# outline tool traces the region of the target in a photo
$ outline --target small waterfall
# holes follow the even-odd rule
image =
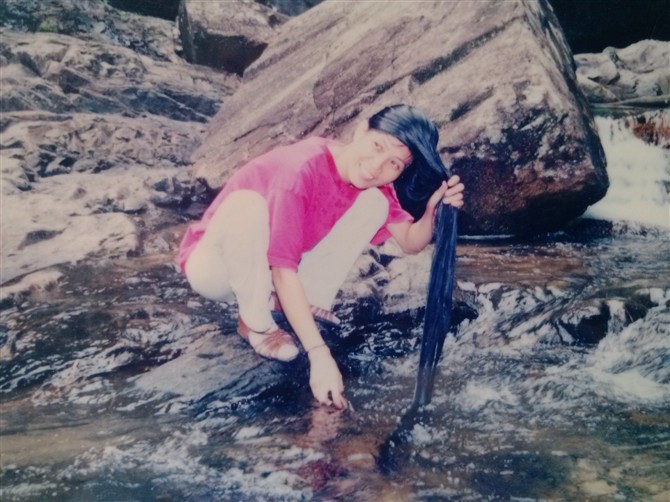
[[[616,119],[605,117],[596,117],[596,122],[606,156],[610,187],[606,197],[589,208],[585,214],[586,217],[614,221],[623,221],[670,229],[670,138],[668,134],[668,125],[670,121],[670,111],[662,110],[642,114],[635,117]]]

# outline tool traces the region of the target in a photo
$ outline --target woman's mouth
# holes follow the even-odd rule
[[[375,179],[375,175],[371,173],[364,169],[361,169],[361,173],[362,177],[365,181],[371,181]]]

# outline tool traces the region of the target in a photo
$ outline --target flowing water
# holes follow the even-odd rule
[[[431,403],[392,446],[393,469],[380,469],[381,452],[412,400],[430,252],[403,261],[383,253],[371,253],[361,278],[346,287],[340,302],[345,327],[329,335],[342,368],[352,409],[342,412],[314,406],[307,383],[305,359],[286,365],[260,361],[234,333],[235,305],[212,305],[191,292],[165,252],[138,258],[61,267],[44,275],[43,287],[4,298],[1,311],[0,392],[0,499],[5,500],[139,501],[163,500],[670,500],[670,246],[668,212],[669,149],[640,142],[618,120],[598,119],[614,188],[631,208],[641,192],[630,172],[652,172],[645,184],[644,208],[627,223],[604,202],[590,210],[599,220],[580,220],[567,231],[526,241],[463,239],[459,245],[455,328],[447,337]],[[639,156],[617,153],[622,143],[649,153]],[[181,228],[167,229],[161,238],[173,243]],[[611,214],[616,223],[603,222]]]

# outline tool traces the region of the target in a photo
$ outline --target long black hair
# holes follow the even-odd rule
[[[416,218],[420,218],[425,212],[427,201],[443,181],[447,180],[452,174],[443,162],[437,149],[439,137],[436,125],[421,111],[408,105],[401,104],[387,107],[371,117],[368,122],[369,127],[394,136],[409,148],[413,159],[394,184],[401,206]],[[439,203],[435,227],[435,245],[431,268],[417,382],[412,408],[415,409],[430,402],[433,388],[435,369],[440,357],[446,335],[450,327],[457,230],[457,213],[456,208]]]
[[[436,125],[420,110],[408,105],[400,104],[386,107],[368,119],[369,128],[384,132],[395,137],[408,147],[412,155],[413,160],[394,183],[394,187],[403,208],[418,219],[422,216],[429,198],[444,180],[448,179],[450,175],[449,169],[443,163],[437,150],[439,135]]]

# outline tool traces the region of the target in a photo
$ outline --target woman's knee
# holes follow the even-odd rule
[[[212,217],[202,238],[193,251],[185,266],[186,276],[193,289],[201,295],[214,300],[227,301],[231,294],[231,278],[236,276],[237,269],[252,266],[249,257],[265,256],[269,231],[267,204],[260,194],[247,190],[239,190],[231,193],[223,202]]]
[[[222,259],[221,254],[206,244],[201,242],[192,252],[185,266],[185,275],[192,289],[202,296],[211,300],[220,301],[229,301],[232,297],[232,291],[229,285],[228,266]]]
[[[387,219],[389,211],[389,202],[382,192],[376,188],[371,188],[362,192],[357,198],[355,204],[363,217],[370,221],[371,225],[376,225],[377,227],[381,227]]]

